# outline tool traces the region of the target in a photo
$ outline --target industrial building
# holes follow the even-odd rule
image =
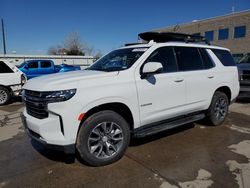
[[[240,59],[244,54],[250,53],[250,10],[240,12],[236,12],[226,15],[210,18],[202,20],[194,20],[189,23],[179,24],[172,26],[164,28],[158,29],[153,30],[155,31],[166,32],[170,32],[185,33],[205,36],[207,40],[209,40],[211,44],[225,47],[230,49],[236,60]]]

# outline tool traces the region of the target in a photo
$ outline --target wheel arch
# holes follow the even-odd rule
[[[214,93],[217,91],[219,91],[225,93],[228,98],[229,103],[230,103],[232,95],[232,91],[231,91],[230,87],[226,86],[222,86],[218,88],[217,88]]]
[[[135,121],[133,115],[132,110],[125,104],[121,102],[108,102],[110,103],[105,103],[94,106],[88,110],[84,113],[84,117],[82,118],[79,126],[78,131],[78,133],[83,122],[87,119],[92,115],[98,112],[105,110],[110,110],[115,112],[122,116],[127,122],[129,125],[130,130],[133,130],[134,128]]]
[[[6,88],[11,94],[12,92],[12,91],[11,87],[5,85],[1,85],[0,83],[0,87]]]

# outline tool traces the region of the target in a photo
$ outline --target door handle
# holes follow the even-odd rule
[[[214,78],[214,76],[208,76],[209,80],[210,79]]]
[[[173,81],[177,82],[181,82],[185,79],[179,78],[178,78]]]

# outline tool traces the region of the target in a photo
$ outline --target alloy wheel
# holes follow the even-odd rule
[[[227,101],[223,98],[222,97],[218,99],[215,104],[214,111],[216,119],[220,121],[220,120],[224,120],[225,117],[227,113],[227,107],[228,109]]]
[[[0,104],[2,104],[6,103],[6,102],[8,99],[8,95],[6,91],[2,90],[0,90]]]
[[[97,158],[102,159],[109,158],[119,152],[123,144],[123,133],[121,127],[117,124],[113,122],[103,122],[99,124],[91,131],[91,132],[88,139],[88,147],[91,154],[92,155]]]

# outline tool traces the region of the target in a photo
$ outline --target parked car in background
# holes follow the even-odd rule
[[[239,62],[242,58],[244,55],[245,54],[232,54],[233,58],[237,65],[238,62],[239,64]]]
[[[18,96],[20,93],[22,85],[26,82],[26,76],[14,65],[10,63],[2,61],[0,61],[0,105],[3,105],[8,103],[12,96]]]
[[[81,69],[80,66],[66,65],[68,64],[55,65],[53,61],[51,60],[30,60],[24,62],[19,66],[18,67],[21,71],[25,73],[28,79],[43,75],[56,73],[61,72],[66,72],[70,71],[79,70]]]
[[[240,97],[250,97],[250,54],[246,54],[241,58],[237,64],[238,69],[239,73],[240,85]]]

